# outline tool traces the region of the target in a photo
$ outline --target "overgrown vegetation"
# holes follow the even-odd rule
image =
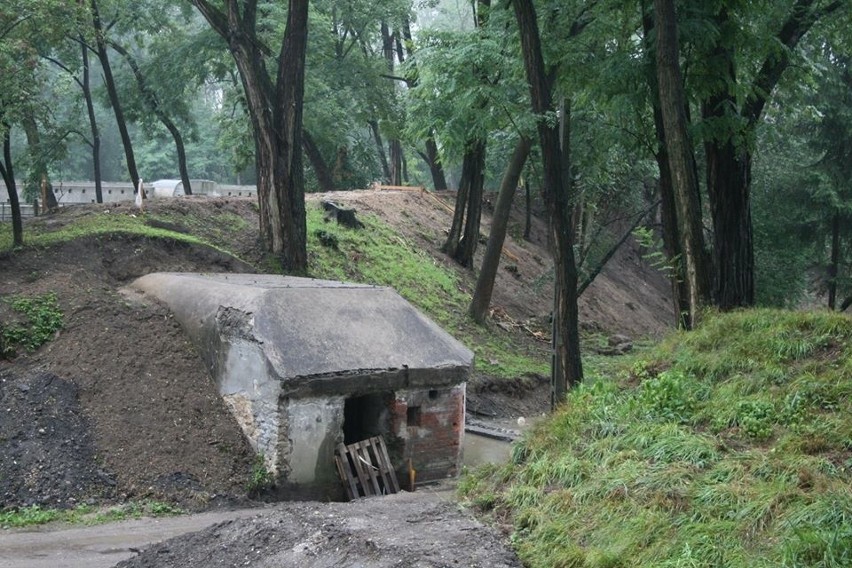
[[[264,456],[261,453],[255,456],[246,486],[246,490],[249,495],[257,495],[271,488],[274,484],[274,475],[267,469]]]
[[[308,246],[311,275],[318,278],[351,281],[392,287],[402,296],[432,318],[475,352],[478,369],[490,375],[501,377],[517,377],[527,373],[548,374],[548,363],[545,344],[539,348],[530,341],[523,342],[511,334],[491,331],[476,325],[467,317],[467,307],[470,301],[470,294],[462,289],[457,275],[453,270],[442,265],[427,252],[419,249],[376,217],[368,215],[360,217],[366,226],[358,231],[323,221],[323,213],[318,207],[309,206],[307,211],[308,227]]]
[[[13,357],[20,348],[32,352],[51,339],[57,331],[63,327],[63,314],[61,310],[55,293],[51,292],[43,295],[30,297],[16,296],[3,300],[13,310],[18,317],[10,323],[0,323],[0,359]]]
[[[137,519],[143,517],[157,517],[172,516],[182,514],[182,510],[172,505],[158,501],[140,501],[127,503],[103,509],[97,509],[88,505],[80,505],[72,509],[63,510],[59,509],[43,508],[37,505],[12,510],[0,511],[0,528],[6,529],[40,525],[52,522],[58,522],[70,524],[77,524],[94,525],[129,519]]]
[[[571,391],[565,405],[514,448],[511,464],[478,470],[463,481],[461,491],[470,503],[509,523],[512,541],[526,564],[535,567],[721,566],[734,567],[805,566],[838,567],[852,564],[852,319],[839,315],[758,310],[711,317],[695,333],[676,334],[620,371]]]

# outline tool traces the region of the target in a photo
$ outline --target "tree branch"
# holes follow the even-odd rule
[[[771,93],[775,87],[784,71],[790,66],[791,52],[798,44],[802,38],[818,20],[827,16],[841,7],[845,3],[841,0],[836,0],[820,9],[812,7],[816,0],[797,0],[793,6],[787,19],[778,34],[776,38],[782,46],[780,53],[769,55],[764,62],[754,82],[754,92],[751,99],[745,104],[742,113],[750,125],[755,123],[759,118]]]

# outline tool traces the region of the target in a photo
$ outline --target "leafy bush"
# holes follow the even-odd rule
[[[63,314],[61,310],[55,293],[51,292],[40,296],[29,297],[17,296],[5,301],[11,308],[21,316],[23,321],[0,327],[0,356],[7,357],[14,356],[18,348],[22,348],[29,352],[34,351],[52,338],[63,325]]]
[[[264,456],[262,454],[258,454],[253,462],[246,488],[247,492],[251,495],[256,495],[274,487],[274,478],[271,472],[267,469]]]
[[[650,416],[668,421],[685,422],[691,418],[696,406],[695,387],[689,380],[682,371],[668,370],[661,373],[656,377],[649,379],[642,383],[641,390],[639,396],[640,403]]]

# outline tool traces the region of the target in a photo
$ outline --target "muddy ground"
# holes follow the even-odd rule
[[[0,297],[56,293],[65,316],[65,327],[44,348],[0,364],[0,509],[34,505],[58,508],[146,499],[167,501],[191,510],[249,504],[246,491],[253,461],[252,452],[215,389],[199,356],[165,307],[127,302],[120,289],[138,276],[157,271],[250,272],[260,265],[254,200],[189,198],[149,203],[148,211],[166,213],[178,221],[168,228],[188,232],[207,229],[193,225],[192,220],[217,215],[239,216],[247,221],[243,227],[204,236],[237,253],[242,261],[210,248],[171,240],[112,234],[87,237],[42,249],[30,248],[0,255]],[[290,511],[247,525],[234,524],[217,528],[179,546],[142,555],[135,566],[182,566],[180,553],[202,540],[218,551],[223,563],[194,563],[212,566],[240,565],[239,557],[258,557],[257,567],[299,557],[299,566],[330,566],[331,559],[356,558],[344,566],[514,566],[493,535],[448,504],[422,503],[417,497],[401,496],[387,508],[371,512],[372,505],[288,505]],[[668,286],[661,276],[643,263],[634,245],[620,251],[580,301],[585,329],[635,336],[659,335],[673,319],[667,302]],[[495,290],[492,324],[526,336],[524,322],[546,322],[550,309],[550,271],[544,227],[536,220],[531,242],[509,238]],[[398,229],[403,238],[452,267],[439,248],[451,219],[451,195],[358,191],[324,196],[377,216]],[[537,415],[549,406],[548,380],[528,373],[511,380],[496,381],[478,374],[468,387],[468,408],[496,418]],[[83,215],[136,215],[130,203],[73,207],[26,222],[56,227]],[[474,272],[460,270],[462,288],[473,289]],[[485,555],[481,564],[472,563],[478,556],[457,556],[465,546]],[[5,303],[0,301],[0,322],[15,318]],[[520,233],[518,219],[514,220],[509,235]],[[411,528],[408,535],[392,529]]]
[[[176,568],[190,566],[217,568],[244,566],[258,567],[343,568],[449,568],[453,567],[514,568],[523,566],[495,529],[484,526],[454,504],[427,492],[414,492],[360,500],[349,503],[290,503],[281,505],[254,518],[225,522],[195,533],[179,537],[147,548],[136,557],[118,564],[119,568]]]

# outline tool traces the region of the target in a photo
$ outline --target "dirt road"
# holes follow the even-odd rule
[[[190,532],[197,531],[224,521],[257,515],[265,509],[242,509],[244,510],[210,512],[170,518],[147,518],[87,527],[54,527],[25,530],[0,531],[0,568],[105,568],[113,566],[118,562],[135,556],[137,550],[158,542]]]

